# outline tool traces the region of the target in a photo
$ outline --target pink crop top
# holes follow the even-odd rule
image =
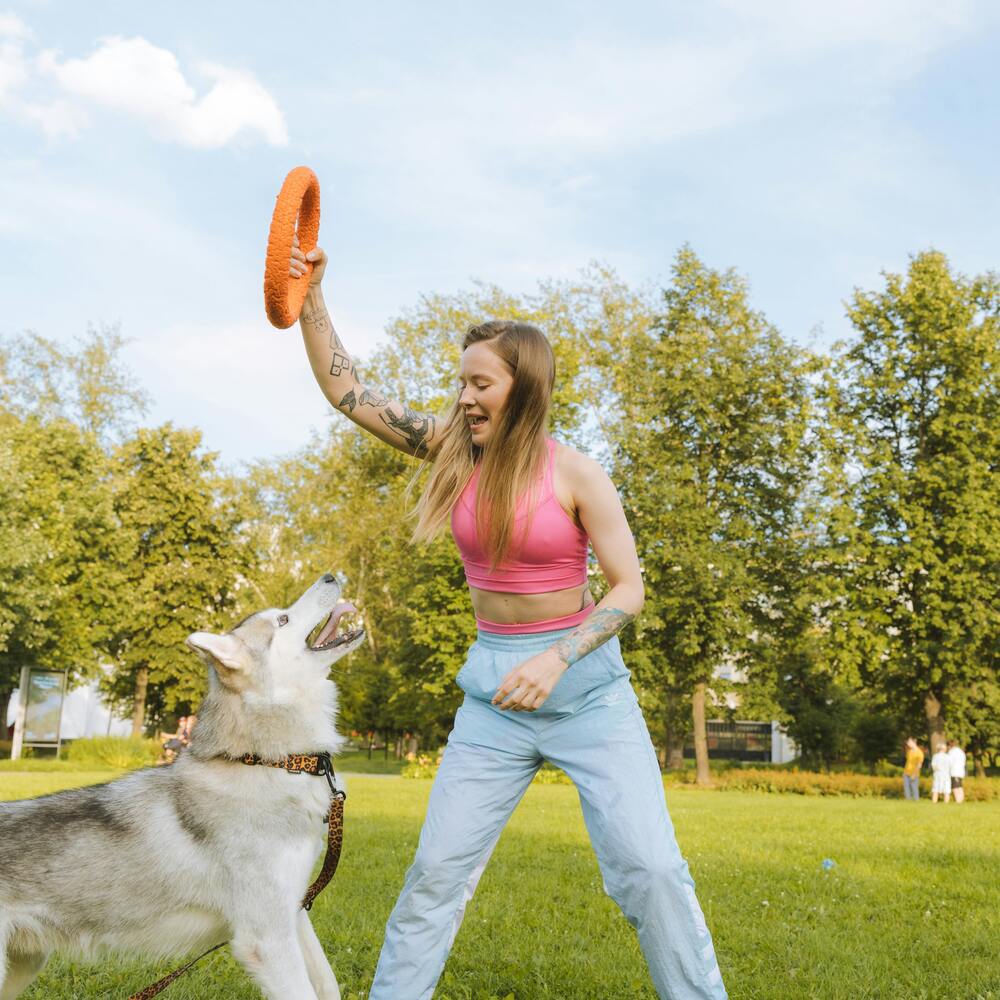
[[[520,499],[516,509],[514,542],[505,562],[491,572],[489,558],[479,543],[475,520],[476,493],[480,470],[477,464],[469,481],[452,510],[451,521],[452,532],[464,564],[467,582],[475,588],[491,591],[529,594],[556,591],[584,584],[587,580],[586,566],[588,545],[588,534],[572,520],[559,503],[552,488],[555,442],[550,437],[547,441],[548,455],[542,485],[527,535],[523,534],[527,508],[526,496]]]

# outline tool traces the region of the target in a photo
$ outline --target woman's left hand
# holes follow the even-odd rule
[[[491,703],[499,706],[501,710],[534,711],[543,704],[568,666],[560,654],[548,649],[530,658],[506,675],[501,682]]]

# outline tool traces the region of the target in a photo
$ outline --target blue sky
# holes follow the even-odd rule
[[[202,427],[208,444],[232,463],[292,450],[327,419],[328,408],[313,384],[295,331],[276,332],[264,318],[261,297],[263,249],[274,196],[287,169],[304,162],[317,170],[323,189],[322,242],[332,257],[327,298],[345,342],[361,356],[373,348],[386,321],[427,293],[459,291],[477,277],[522,292],[544,278],[571,276],[593,259],[609,263],[631,282],[663,281],[677,247],[687,241],[711,266],[734,266],[750,279],[754,302],[789,338],[821,347],[847,333],[842,304],[853,287],[877,285],[880,269],[903,270],[909,254],[934,245],[970,274],[998,267],[999,8],[976,0],[730,0],[682,2],[326,3],[281,6],[271,3],[0,2],[0,334],[33,330],[66,341],[93,323],[119,321],[132,342],[127,358],[156,401],[149,419]]]

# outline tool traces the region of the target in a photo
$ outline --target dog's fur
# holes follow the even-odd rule
[[[172,766],[139,771],[108,784],[0,805],[0,1000],[13,1000],[33,981],[52,950],[65,949],[91,957],[107,950],[159,958],[200,951],[226,939],[236,957],[271,1000],[340,1000],[339,987],[301,902],[322,846],[331,793],[325,778],[226,761],[250,752],[270,761],[294,753],[338,752],[341,741],[335,730],[336,687],[327,677],[330,665],[363,642],[363,631],[351,633],[330,649],[313,650],[307,637],[339,601],[340,589],[332,575],[320,579],[290,609],[272,609],[251,616],[226,635],[195,633],[187,641],[209,664],[209,688],[188,750]]]

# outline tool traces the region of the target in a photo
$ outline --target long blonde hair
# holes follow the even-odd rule
[[[502,562],[512,545],[514,520],[519,497],[532,493],[533,484],[546,457],[546,431],[555,375],[554,356],[549,342],[538,328],[528,323],[508,321],[487,321],[470,328],[462,341],[463,351],[472,344],[485,341],[511,372],[513,381],[504,409],[497,417],[488,447],[473,445],[471,432],[458,398],[448,415],[439,445],[427,459],[432,463],[430,477],[415,507],[417,523],[412,540],[426,541],[441,533],[476,464],[480,464],[476,510],[477,535],[494,568]]]

